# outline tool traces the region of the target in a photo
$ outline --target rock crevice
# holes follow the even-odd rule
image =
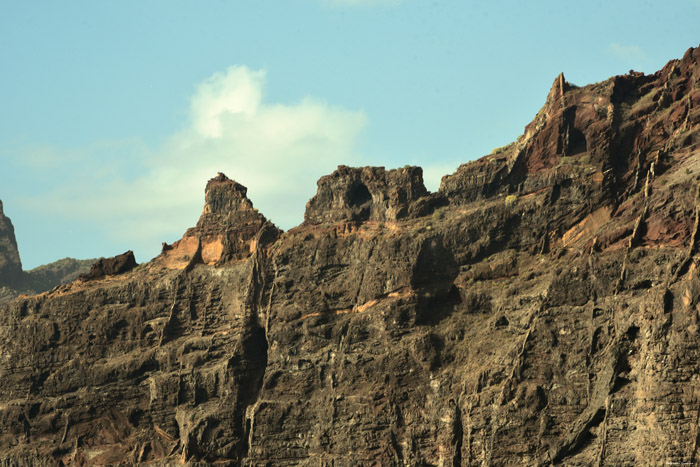
[[[152,261],[103,279],[77,281],[41,295],[23,297],[0,307],[0,462],[8,465],[148,463],[154,465],[458,465],[639,465],[693,462],[697,456],[700,284],[697,261],[700,158],[700,121],[696,117],[700,51],[694,48],[653,75],[633,73],[579,88],[558,75],[542,109],[519,140],[444,177],[438,194],[426,192],[420,168],[343,167],[318,181],[318,192],[308,203],[304,223],[284,233],[254,209],[244,187],[220,173],[206,185],[204,210],[196,226]]]

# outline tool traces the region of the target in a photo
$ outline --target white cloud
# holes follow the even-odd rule
[[[306,201],[316,192],[316,179],[335,169],[338,164],[351,164],[358,160],[354,152],[355,141],[367,123],[365,113],[332,106],[324,101],[308,97],[293,105],[267,103],[264,99],[265,72],[237,66],[215,74],[200,83],[191,99],[190,124],[158,147],[150,148],[128,142],[122,145],[110,144],[106,153],[104,145],[60,154],[47,149],[36,157],[35,164],[46,165],[47,161],[82,162],[80,171],[75,171],[52,192],[48,203],[44,196],[28,201],[36,210],[42,209],[98,225],[113,238],[132,245],[140,262],[158,253],[161,241],[171,242],[181,236],[187,228],[194,225],[202,208],[206,181],[220,171],[249,188],[248,196],[267,217],[286,229],[301,222]]]
[[[218,138],[222,136],[222,119],[227,116],[236,116],[243,119],[249,119],[255,116],[261,104],[262,98],[262,90],[265,79],[265,71],[252,71],[245,67],[238,66],[229,68],[226,72],[218,72],[200,84],[191,102],[191,110],[193,126],[202,136]]]
[[[649,61],[649,58],[642,48],[635,45],[622,45],[618,43],[611,43],[608,48],[608,52],[617,58],[623,61],[626,65],[641,68]]]

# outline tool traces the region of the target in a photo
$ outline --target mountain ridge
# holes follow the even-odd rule
[[[39,295],[17,299],[0,308],[0,457],[7,465],[146,463],[153,465],[469,465],[629,465],[695,461],[697,457],[700,357],[700,260],[697,256],[700,220],[700,49],[691,49],[653,75],[632,73],[578,88],[567,83],[562,73],[556,78],[543,106],[518,140],[443,177],[438,193],[425,191],[420,168],[341,167],[319,180],[317,194],[309,201],[303,223],[283,233],[254,208],[243,186],[220,173],[206,185],[204,210],[196,225],[154,259],[121,273],[115,268]]]

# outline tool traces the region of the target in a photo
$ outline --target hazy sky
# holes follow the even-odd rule
[[[557,73],[579,86],[632,70],[652,73],[700,42],[700,0],[634,1],[377,0],[61,1],[3,1],[0,5],[0,196],[15,228],[25,269],[68,256],[82,258],[116,255],[133,248],[140,263],[159,253],[161,241],[174,242],[200,217],[205,183],[220,170],[248,187],[250,200],[270,219],[285,229],[301,222],[306,201],[315,193],[317,179],[341,164],[398,167],[408,164],[423,165],[428,189],[436,190],[442,175],[515,139],[541,106]]]

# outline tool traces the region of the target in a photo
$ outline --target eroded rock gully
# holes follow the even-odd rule
[[[188,464],[269,465],[655,465],[696,461],[700,434],[698,225],[700,209],[700,50],[694,48],[653,75],[630,74],[578,89],[558,76],[543,108],[517,141],[444,177],[438,194],[425,191],[420,169],[342,168],[319,181],[318,194],[308,204],[304,224],[282,233],[253,208],[243,187],[220,174],[207,185],[205,209],[196,227],[150,262],[121,273],[79,280],[41,295],[17,299],[0,309],[0,465]]]

